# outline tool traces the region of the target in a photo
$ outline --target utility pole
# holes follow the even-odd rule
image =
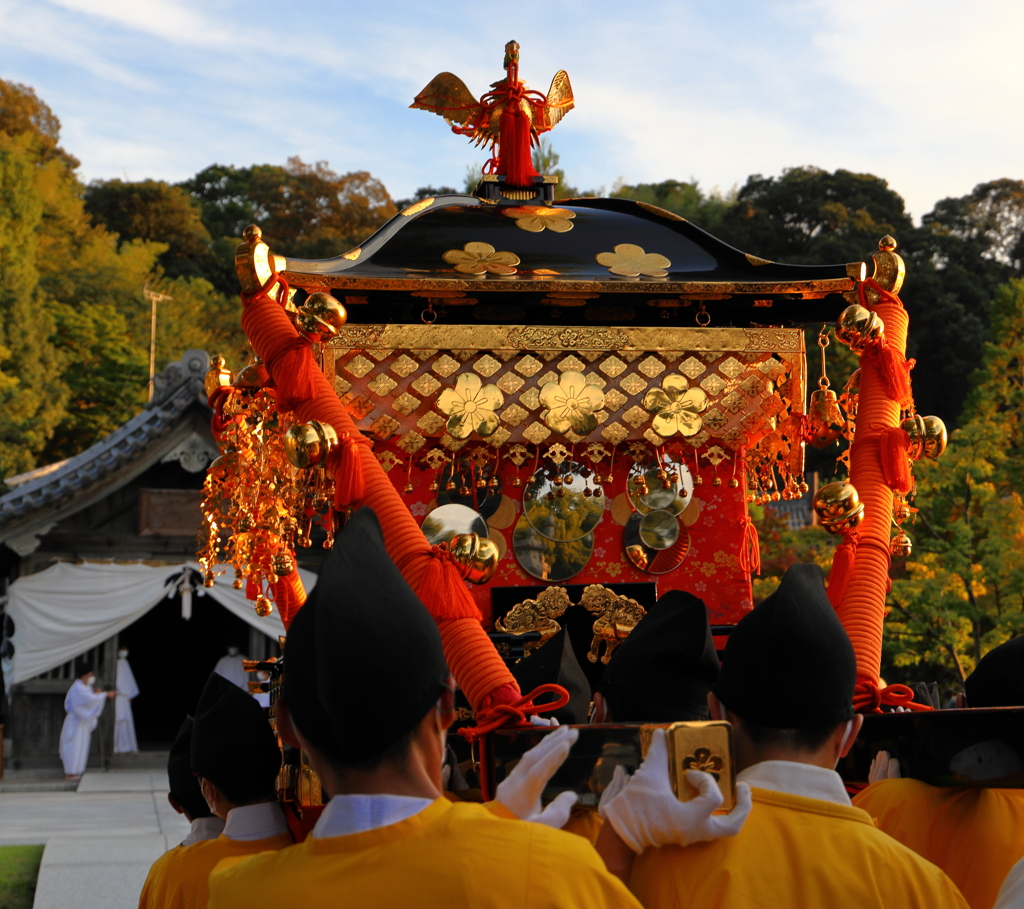
[[[151,302],[151,322],[149,356],[149,367],[148,400],[152,400],[154,393],[154,387],[153,382],[155,374],[156,339],[157,331],[157,310],[159,302],[169,301],[174,298],[170,295],[148,290],[148,280],[143,288],[143,297]]]

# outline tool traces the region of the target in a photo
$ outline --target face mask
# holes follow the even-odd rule
[[[230,656],[237,656],[239,651],[237,647],[233,646],[229,647],[227,651]]]
[[[130,652],[126,649],[118,650],[118,657],[122,659],[127,658]]]
[[[95,675],[90,675],[85,678],[84,682],[88,686],[93,686],[95,682]]]

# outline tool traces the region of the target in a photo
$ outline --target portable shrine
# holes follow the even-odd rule
[[[273,238],[250,226],[235,258],[245,306],[242,321],[258,358],[234,375],[220,365],[207,377],[222,454],[207,478],[207,531],[201,557],[211,580],[219,560],[229,561],[261,614],[277,608],[286,624],[305,598],[295,568],[295,549],[332,536],[348,509],[371,503],[380,517],[391,555],[438,623],[449,663],[476,714],[471,738],[524,719],[531,693],[518,691],[487,630],[505,647],[524,634],[522,654],[574,621],[589,632],[575,641],[582,664],[595,674],[661,592],[682,588],[700,597],[723,632],[751,608],[751,574],[759,569],[758,541],[747,506],[807,494],[803,446],[850,439],[849,481],[822,488],[814,503],[822,524],[842,537],[828,590],[858,655],[857,709],[869,711],[912,698],[905,685],[878,690],[882,626],[890,556],[907,552],[913,459],[938,456],[946,443],[942,422],[915,414],[905,356],[907,315],[897,296],[905,269],[892,237],[882,239],[872,261],[818,266],[781,265],[733,248],[675,214],[642,202],[594,198],[554,199],[557,177],[534,172],[530,146],[574,108],[569,77],[559,71],[546,94],[529,90],[519,78],[519,45],[506,45],[505,76],[479,99],[452,73],[438,75],[411,106],[441,115],[454,131],[493,151],[474,193],[423,198],[403,210],[360,246],[334,259],[308,260],[277,255]],[[860,370],[839,399],[823,377],[809,402],[804,327],[828,324],[860,356]]]

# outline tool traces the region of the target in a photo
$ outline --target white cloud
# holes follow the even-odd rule
[[[944,196],[966,194],[977,181],[1021,174],[1024,85],[1019,41],[1024,11],[1005,1],[974,5],[914,0],[882,7],[857,0],[797,0],[702,5],[692,0],[660,0],[626,8],[606,0],[519,1],[516,21],[545,23],[538,35],[521,33],[523,77],[542,91],[558,68],[568,69],[579,105],[552,136],[570,180],[580,187],[609,186],[620,176],[631,182],[697,178],[705,186],[727,189],[752,173],[777,174],[783,167],[807,164],[872,172],[889,180],[918,216]],[[282,6],[266,0],[0,0],[0,76],[33,84],[64,121],[66,147],[83,160],[83,175],[182,178],[213,162],[283,161],[290,154],[329,161],[337,170],[370,169],[398,197],[428,183],[461,185],[465,165],[484,157],[432,115],[406,109],[412,98],[439,70],[455,71],[476,94],[500,76],[505,32],[481,39],[478,4],[463,0],[430,6],[411,0],[379,0],[374,6],[325,0]]]

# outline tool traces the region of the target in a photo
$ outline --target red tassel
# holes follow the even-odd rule
[[[897,426],[883,428],[879,435],[879,452],[881,465],[886,484],[894,491],[905,495],[910,492],[913,483],[908,456],[909,437],[903,429]]]
[[[907,361],[903,355],[887,343],[870,346],[865,352],[865,356],[873,359],[883,383],[887,397],[898,403],[905,409],[912,409],[913,403],[909,372],[914,362]]]
[[[834,552],[831,569],[828,581],[827,594],[830,602],[835,609],[839,608],[853,572],[854,564],[858,541],[858,536],[856,532],[852,532],[844,536],[843,540]]]
[[[760,574],[761,570],[761,564],[759,548],[759,538],[756,527],[748,514],[745,520],[739,556],[739,563],[742,571]]]
[[[451,553],[444,549],[434,549],[433,556],[422,575],[417,594],[436,621],[464,618],[482,619],[478,607],[466,588],[465,583],[458,568],[452,560]]]
[[[360,443],[369,444],[365,437],[357,437],[349,436],[343,440],[339,446],[328,458],[328,472],[333,473],[335,481],[335,490],[334,503],[336,509],[343,509],[360,502],[365,494],[365,481],[359,448]]]
[[[513,186],[531,186],[537,173],[532,164],[530,121],[518,99],[510,99],[501,115],[499,125],[499,158],[498,173],[506,175],[506,184]]]

